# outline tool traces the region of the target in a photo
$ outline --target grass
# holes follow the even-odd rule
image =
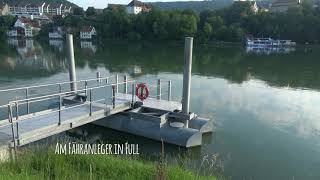
[[[150,179],[194,179],[217,179],[214,177],[197,176],[194,172],[175,166],[168,166],[161,160],[158,162],[145,161],[134,158],[109,155],[61,155],[55,154],[53,150],[35,149],[29,149],[18,152],[18,160],[14,162],[5,162],[0,165],[0,180],[13,180],[18,179],[16,180],[56,179],[84,179],[88,180],[95,179]]]

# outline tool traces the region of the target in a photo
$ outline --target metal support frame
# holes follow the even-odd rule
[[[15,136],[16,138],[14,130],[13,117],[12,105],[10,103],[8,106],[8,113],[9,121],[11,125],[12,138],[12,142],[14,147],[13,147],[14,149],[15,157],[17,157],[16,154],[17,148],[16,141]]]

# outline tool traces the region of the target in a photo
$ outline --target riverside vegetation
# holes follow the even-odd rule
[[[136,158],[129,158],[112,155],[61,155],[55,154],[53,148],[49,149],[37,147],[38,148],[29,148],[18,152],[18,159],[15,161],[11,161],[0,164],[0,179],[9,179],[13,180],[18,179],[87,179],[91,180],[94,179],[157,179],[161,180],[166,179],[217,179],[216,177],[210,176],[200,176],[192,171],[176,166],[167,166],[163,159],[162,154],[159,163],[141,160]]]

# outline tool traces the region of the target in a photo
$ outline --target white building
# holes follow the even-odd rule
[[[95,28],[92,26],[86,26],[82,28],[80,32],[80,38],[83,39],[92,39],[92,37],[97,35]]]
[[[32,18],[41,18],[44,14],[51,15],[58,15],[58,16],[67,14],[71,12],[71,6],[66,6],[62,4],[52,3],[47,3],[41,2],[43,3],[31,3],[33,4],[27,3],[22,3],[10,4],[9,6],[9,10],[11,15],[20,17],[22,16]]]
[[[149,12],[151,9],[148,5],[140,1],[136,0],[132,0],[126,7],[126,12],[129,14],[138,14],[143,11],[145,12]]]
[[[63,15],[63,4],[57,4],[51,3],[53,4],[47,4],[44,9],[44,12],[51,15]]]
[[[35,3],[31,4],[20,3],[16,4],[11,4],[9,8],[10,12],[11,15],[15,16],[32,15],[39,16],[43,15],[44,11],[44,9],[45,3]]]

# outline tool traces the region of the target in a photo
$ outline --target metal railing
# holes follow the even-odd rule
[[[113,78],[114,77],[118,77],[118,75],[114,75],[116,76],[99,77],[95,78],[82,80],[74,81],[59,82],[55,83],[42,84],[24,87],[11,88],[7,89],[0,89],[0,94],[3,93],[8,93],[12,92],[23,91],[25,92],[25,97],[24,95],[23,99],[28,99],[30,96],[30,92],[33,88],[34,89],[49,87],[56,87],[59,93],[62,93],[63,91],[63,86],[66,85],[70,85],[74,83],[78,84],[76,85],[81,85],[85,87],[88,87],[89,82],[93,82],[96,81],[100,83],[102,83],[102,81],[105,81],[107,85],[108,83],[109,85],[109,79]],[[2,106],[1,104],[0,108]],[[28,105],[27,107],[29,108]]]
[[[33,118],[47,115],[55,113],[58,113],[57,124],[59,127],[62,122],[62,114],[64,111],[72,109],[83,106],[89,106],[89,116],[92,116],[93,112],[93,104],[104,101],[106,105],[110,105],[114,109],[116,106],[116,96],[119,90],[119,85],[124,85],[123,90],[125,94],[128,94],[128,86],[131,82],[131,105],[136,101],[135,97],[135,93],[136,81],[132,80],[128,80],[127,76],[124,75],[123,82],[119,82],[119,78],[117,74],[115,77],[115,83],[108,84],[89,88],[86,83],[84,89],[81,89],[74,91],[61,92],[48,95],[40,96],[29,98],[11,101],[5,105],[1,105],[0,108],[8,108],[8,122],[0,124],[0,128],[11,126],[12,140],[15,148],[18,142],[19,146],[19,123],[23,121],[31,120]],[[44,110],[33,113],[30,113],[29,109],[32,104],[49,100],[53,100],[58,98],[58,107],[44,111]],[[76,104],[68,106],[63,106],[63,102],[64,98],[73,95],[80,94],[83,93],[86,97],[86,101]],[[171,81],[164,81],[158,80],[156,86],[151,84],[147,84],[148,86],[157,88],[157,94],[155,98],[160,100],[162,95],[161,92],[161,83],[168,83],[168,100],[171,100]],[[111,97],[106,96],[100,99],[94,100],[93,97],[94,90],[103,89],[107,92],[107,88],[111,87]],[[26,104],[28,109],[26,114],[20,114],[20,107]],[[91,79],[96,81],[98,80],[109,79],[110,77],[103,78]],[[106,104],[110,98],[111,100],[111,104]],[[32,87],[40,87],[38,86],[32,86],[24,88],[26,89]],[[81,80],[80,82],[87,82],[89,80]],[[62,84],[60,83],[56,83],[57,85]],[[20,87],[15,89],[21,89]]]

